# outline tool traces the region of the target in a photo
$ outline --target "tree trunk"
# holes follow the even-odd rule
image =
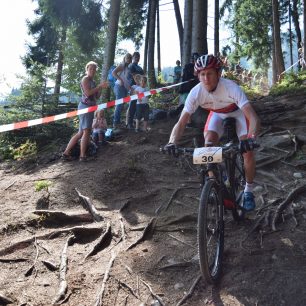
[[[306,30],[305,32],[306,26],[306,0],[304,0],[303,3],[303,20],[304,36],[304,40],[303,38],[304,44],[302,48],[303,48],[303,54],[304,64],[302,66],[305,71],[306,67],[306,63],[305,65],[306,61]]]
[[[147,16],[146,29],[145,39],[144,50],[143,68],[145,74],[147,73],[148,55],[148,51],[149,37],[150,19],[151,3],[151,1],[149,1],[148,6]]]
[[[150,9],[149,28],[148,49],[148,72],[149,86],[152,88],[156,87],[156,81],[154,65],[154,60],[155,40],[155,33],[156,9],[158,2],[158,0],[150,0]]]
[[[206,54],[208,53],[207,42],[207,0],[193,0],[193,8],[192,31],[192,52],[197,52],[201,54]]]
[[[157,67],[158,76],[160,75],[161,71],[161,60],[160,43],[160,18],[159,9],[159,5],[157,2],[156,9],[156,13],[157,31],[157,53],[158,69]]]
[[[302,46],[301,42],[302,40],[301,36],[301,32],[299,24],[299,14],[297,4],[298,6],[298,0],[293,0],[292,7],[292,19],[295,29],[297,40],[297,51]]]
[[[178,31],[180,44],[180,50],[181,60],[182,62],[183,52],[183,47],[184,31],[182,21],[179,4],[178,0],[173,0],[174,8],[176,19]]]
[[[101,75],[101,80],[106,82],[109,69],[113,64],[114,62],[115,53],[117,40],[118,25],[119,21],[120,11],[121,0],[111,0],[110,3],[109,13],[110,19],[109,17],[108,32],[107,30],[108,35],[106,41],[105,51],[103,61],[103,65]]]
[[[272,86],[273,85],[277,83],[277,70],[276,66],[275,53],[274,40],[272,37]],[[272,24],[272,36],[273,38],[274,37],[274,33],[273,26]]]
[[[60,89],[61,85],[63,68],[64,60],[64,56],[63,52],[66,41],[66,30],[67,30],[64,26],[61,32],[61,36],[60,40],[58,57],[57,64],[57,68],[55,81],[54,92],[54,101],[56,104],[57,106],[59,99]]]
[[[289,38],[290,60],[290,66],[292,66],[293,66],[293,54],[292,33],[291,18],[292,12],[291,8],[291,4],[290,0],[288,2],[288,12],[289,28]],[[293,71],[293,67],[291,69],[291,71]]]
[[[278,0],[272,0],[272,8],[274,35],[274,43],[275,53],[276,69],[278,78],[280,77],[282,72],[284,72],[285,68],[282,50],[281,41],[280,31],[279,10]]]
[[[219,8],[219,0],[215,0],[215,7],[214,24],[214,54],[217,56],[219,53],[220,52],[219,47],[219,21],[220,17]]]
[[[183,48],[182,67],[183,67],[188,63],[190,62],[191,52],[191,48],[192,28],[192,19],[193,5],[193,1],[187,0],[185,0],[184,11],[184,29],[183,44]]]
[[[109,14],[110,18],[109,19],[106,43],[103,61],[103,65],[101,75],[101,81],[106,81],[107,79],[108,72],[110,68],[114,63],[115,52],[116,48],[117,40],[117,36],[119,20],[120,12],[121,0],[112,0],[110,3]],[[106,88],[108,89],[102,90],[102,98],[105,102],[110,100],[110,88]]]

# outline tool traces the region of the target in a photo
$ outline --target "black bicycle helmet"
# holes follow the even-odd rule
[[[222,63],[220,59],[211,54],[207,54],[201,56],[196,60],[194,68],[196,73],[206,69],[214,68],[218,70],[222,67]]]

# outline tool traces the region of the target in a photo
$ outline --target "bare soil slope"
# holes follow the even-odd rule
[[[1,163],[0,203],[0,305],[34,306],[59,304],[75,306],[103,305],[108,306],[133,305],[250,305],[277,306],[281,305],[300,306],[306,303],[305,281],[306,277],[306,192],[304,179],[306,175],[305,140],[305,95],[275,99],[268,97],[253,102],[263,121],[263,129],[260,139],[261,147],[257,153],[258,167],[256,194],[257,209],[242,223],[234,222],[229,211],[225,216],[225,251],[223,277],[218,287],[212,287],[199,277],[196,236],[198,203],[200,190],[196,170],[188,160],[171,158],[158,152],[160,145],[167,143],[174,119],[155,122],[148,133],[139,133],[123,130],[114,141],[100,149],[96,160],[86,163],[64,162],[55,154],[41,157],[34,161],[10,164]],[[181,144],[191,146],[191,139],[200,132],[193,128],[187,130]],[[35,192],[34,183],[40,180],[47,180],[52,183],[47,190]],[[91,214],[84,209],[86,203],[92,203],[96,210]],[[275,215],[279,207],[279,218]]]

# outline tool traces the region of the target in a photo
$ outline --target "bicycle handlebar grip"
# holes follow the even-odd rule
[[[242,140],[240,141],[239,148],[241,153],[245,153],[249,151],[253,151],[256,148],[260,147],[260,146],[256,141],[254,138],[247,138],[249,139]]]

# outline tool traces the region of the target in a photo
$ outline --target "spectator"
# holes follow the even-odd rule
[[[182,73],[182,69],[181,64],[179,60],[177,60],[176,63],[176,65],[174,69],[174,82],[172,83],[176,84],[180,82]]]
[[[130,71],[128,67],[132,60],[132,55],[128,52],[124,57],[123,62],[118,65],[112,72],[112,74],[116,79],[114,90],[115,98],[118,99],[124,98],[124,97],[128,96],[128,93],[131,88],[130,85]],[[113,121],[113,128],[117,128],[121,121],[121,116],[122,104],[118,104],[120,105],[116,105]]]
[[[116,79],[112,74],[113,70],[117,67],[114,65],[113,65],[109,68],[108,73],[107,79],[112,90],[114,90],[115,83]]]
[[[138,52],[133,52],[132,62],[129,66],[130,74],[130,84],[131,86],[136,85],[135,79],[134,76],[137,75],[144,75],[144,72],[142,68],[138,65],[140,58],[140,53]],[[126,123],[128,128],[131,129],[133,128],[133,122],[136,111],[136,106],[137,100],[134,100],[130,101],[129,106],[127,113],[127,121]]]
[[[243,72],[243,70],[240,64],[240,62],[239,60],[235,66],[235,71],[238,76]]]
[[[180,86],[180,92],[179,90],[180,96],[180,100],[179,105],[184,105],[186,99],[188,95],[188,94],[193,87],[199,83],[198,79],[194,74],[194,64],[196,60],[199,56],[199,54],[195,52],[196,53],[192,53],[191,60],[191,62],[185,65],[183,70],[182,81],[190,81],[186,83],[185,83]],[[188,80],[193,80],[191,81]]]
[[[93,130],[93,137],[94,141],[97,145],[101,145],[104,141],[105,143],[105,133],[107,129],[107,123],[106,119],[104,115],[104,111],[102,108],[101,110],[97,110],[95,113],[95,118],[94,118],[92,126]]]
[[[98,65],[95,62],[91,61],[87,63],[85,68],[86,74],[82,79],[81,83],[81,87],[82,95],[81,100],[78,106],[78,110],[90,107],[96,105],[96,100],[100,97],[102,88],[108,88],[108,82],[101,82],[97,87],[94,79]],[[83,114],[79,115],[79,129],[78,133],[73,136],[69,142],[62,156],[64,160],[72,160],[71,151],[81,138],[80,149],[80,154],[79,161],[87,161],[86,153],[90,139],[91,132],[94,115],[93,112]]]
[[[144,96],[143,98],[139,98],[137,101],[136,110],[136,127],[135,131],[138,132],[140,131],[139,124],[140,126],[140,120],[143,119],[143,125],[144,131],[148,131],[149,110],[148,97]],[[143,76],[142,75],[140,83],[140,86],[136,87],[135,89],[135,93],[140,94],[138,93],[143,93],[147,91],[149,91],[149,89],[147,86],[147,77]]]

